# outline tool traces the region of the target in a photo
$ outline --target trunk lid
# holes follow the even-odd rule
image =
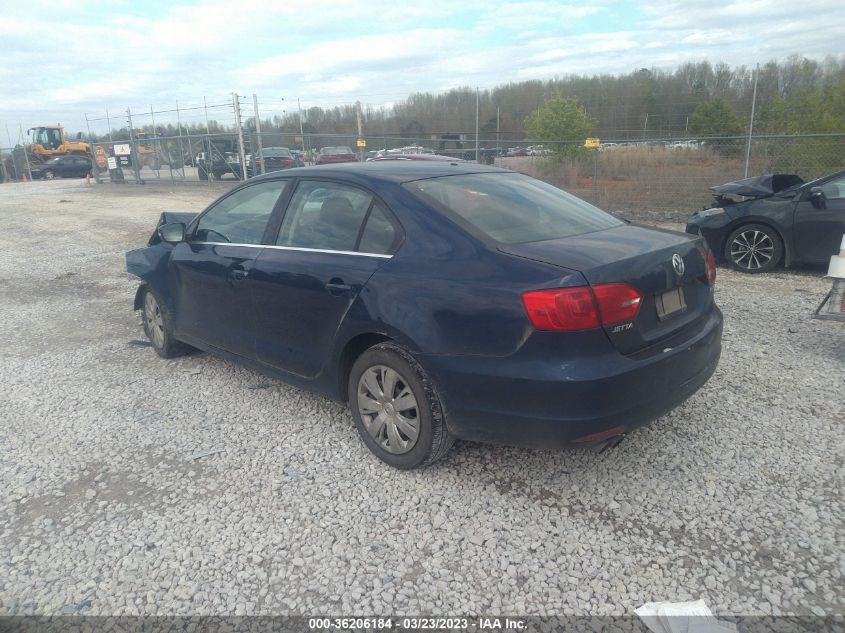
[[[578,271],[593,285],[613,283],[626,283],[637,289],[643,298],[635,320],[605,326],[606,333],[620,353],[631,354],[670,340],[683,340],[685,333],[692,336],[703,323],[712,306],[712,289],[707,282],[705,257],[699,247],[704,242],[687,234],[632,225],[624,225],[581,235],[536,242],[498,245],[501,252]],[[660,310],[673,309],[672,298],[677,296],[677,289],[681,289],[685,307],[662,315]],[[680,275],[672,262],[676,253],[683,263],[683,271]]]

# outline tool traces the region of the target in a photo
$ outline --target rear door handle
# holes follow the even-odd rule
[[[325,284],[325,288],[331,293],[336,294],[352,290],[352,286],[348,284],[343,283],[342,279],[333,279]]]
[[[230,272],[230,278],[234,280],[242,280],[248,277],[248,271],[241,269],[235,269]]]

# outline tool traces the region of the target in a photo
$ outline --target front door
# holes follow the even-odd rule
[[[796,206],[794,220],[794,242],[797,259],[809,262],[827,262],[831,255],[838,253],[845,227],[845,176],[839,176],[820,185],[824,196],[824,201],[816,206],[810,198],[808,189],[803,192],[800,200]]]
[[[252,306],[247,281],[254,261],[261,251],[261,241],[270,218],[288,180],[271,180],[238,188],[217,202],[199,217],[192,227],[187,241],[176,245],[170,259],[175,281],[175,332],[223,350],[254,359]]]
[[[275,244],[264,249],[254,263],[250,281],[255,308],[257,357],[262,362],[302,377],[313,378],[320,374],[333,348],[335,334],[356,298],[374,272],[391,256],[401,239],[401,228],[389,210],[368,191],[351,185],[330,181],[302,180],[298,184],[284,217]]]

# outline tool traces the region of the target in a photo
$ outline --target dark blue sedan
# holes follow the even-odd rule
[[[713,299],[714,259],[700,237],[628,224],[554,187],[521,174],[468,163],[391,161],[293,169],[254,178],[231,190],[198,215],[165,213],[147,247],[127,253],[127,270],[143,280],[134,302],[157,354],[168,358],[196,347],[348,403],[360,435],[372,452],[389,464],[406,469],[428,464],[445,455],[455,438],[539,447],[614,444],[628,431],[669,411],[700,388],[714,372],[720,356],[722,316]]]

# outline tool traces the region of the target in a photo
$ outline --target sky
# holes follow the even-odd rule
[[[231,117],[231,92],[244,95],[244,116],[252,116],[252,94],[257,93],[262,118],[309,105],[331,106],[358,101],[373,105],[389,105],[416,91],[444,91],[457,86],[491,87],[510,81],[551,78],[568,74],[625,73],[644,67],[670,69],[688,60],[749,65],[797,54],[815,58],[843,54],[842,35],[845,29],[840,0],[738,0],[644,0],[640,2],[556,2],[545,0],[317,0],[210,0],[202,2],[115,0],[0,0],[0,146],[17,138],[18,129],[61,121],[69,130],[85,132],[87,113],[93,132],[106,130],[105,113],[108,108],[113,128],[124,126],[128,107],[142,125],[150,122],[150,106],[158,111],[179,108],[182,122],[204,120],[203,97],[212,106],[210,117],[222,122]],[[174,113],[160,113],[156,121],[173,120]]]

